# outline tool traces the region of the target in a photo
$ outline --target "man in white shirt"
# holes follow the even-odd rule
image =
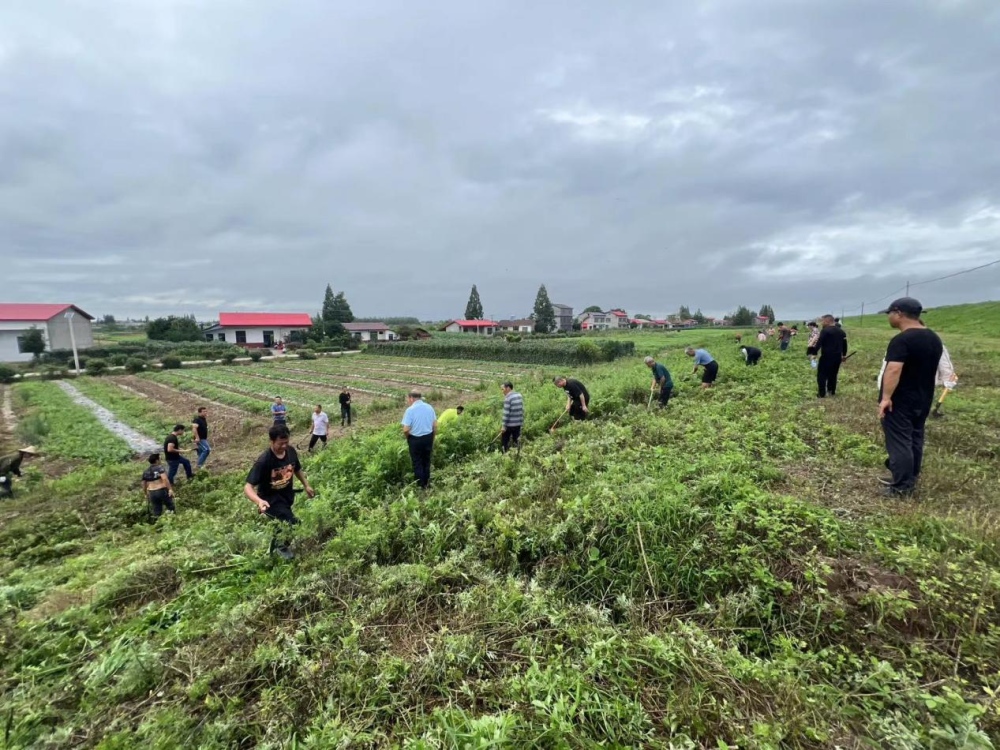
[[[322,441],[324,447],[327,443],[327,439],[329,420],[327,415],[322,409],[321,405],[317,404],[314,409],[312,416],[313,430],[308,449],[311,452],[318,441]]]
[[[408,407],[401,422],[408,445],[416,481],[421,488],[427,488],[430,480],[431,462],[434,439],[438,426],[436,413],[430,405],[423,401],[421,392],[411,391],[407,396]]]

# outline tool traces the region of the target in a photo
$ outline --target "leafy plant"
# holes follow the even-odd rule
[[[125,368],[127,372],[134,374],[142,372],[147,368],[149,362],[145,359],[140,357],[129,357],[125,363]]]
[[[106,360],[98,358],[90,358],[86,360],[85,369],[86,374],[93,376],[100,376],[105,374],[108,368],[108,364]]]

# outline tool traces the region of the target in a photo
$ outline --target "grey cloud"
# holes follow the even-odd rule
[[[1000,87],[1000,12],[994,2],[789,3],[783,0],[690,3],[448,3],[419,7],[393,0],[359,4],[226,0],[210,3],[46,0],[0,7],[0,249],[17,264],[4,298],[76,301],[91,312],[131,313],[192,312],[211,318],[220,308],[317,309],[326,282],[346,290],[355,312],[445,317],[462,313],[470,284],[478,283],[488,315],[525,314],[541,282],[561,301],[667,312],[684,303],[714,313],[765,301],[797,317],[879,296],[905,282],[992,259],[1000,240],[1000,116],[992,101]],[[997,296],[997,269],[923,289],[932,304]]]

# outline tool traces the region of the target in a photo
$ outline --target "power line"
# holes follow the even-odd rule
[[[914,282],[908,286],[914,286],[932,283],[951,278],[984,268],[998,264],[1000,264],[1000,258],[991,262],[975,267],[937,278],[919,282]]]

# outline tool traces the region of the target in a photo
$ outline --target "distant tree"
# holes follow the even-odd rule
[[[707,322],[707,318],[704,316],[699,308],[695,313],[691,315],[691,319],[695,320],[698,324],[703,324]]]
[[[691,313],[689,309],[686,305],[681,305],[678,314],[678,319],[685,320],[692,319]]]
[[[465,311],[465,320],[479,320],[483,319],[483,306],[475,283],[472,287]]]
[[[204,335],[193,315],[189,316],[170,316],[157,318],[149,322],[146,327],[147,335],[150,340],[158,340],[174,342],[193,341],[204,341]]]
[[[327,284],[325,291],[324,298],[320,315],[322,320],[331,322],[336,320],[336,298],[331,285]]]
[[[102,318],[102,324],[108,327],[112,327],[116,325],[116,320],[113,314],[105,314]]]
[[[20,350],[25,353],[29,353],[33,355],[35,362],[46,349],[46,343],[41,330],[33,326],[25,332],[20,341]]]
[[[646,314],[638,314],[638,313],[633,316],[636,319],[652,320],[651,316]]]
[[[755,323],[754,314],[750,309],[745,306],[741,305],[737,309],[730,317],[732,325],[737,326],[751,326]]]
[[[550,333],[555,329],[556,325],[555,314],[545,286],[543,283],[539,288],[534,305],[532,317],[535,324],[535,331],[539,333]]]
[[[772,306],[765,304],[760,308],[759,315],[767,317],[770,324],[774,324],[776,317]]]
[[[604,312],[600,306],[592,305],[585,308],[582,312],[584,313],[599,312]]]
[[[334,298],[335,313],[337,322],[344,323],[353,322],[355,318],[349,304],[343,291],[339,291]]]

